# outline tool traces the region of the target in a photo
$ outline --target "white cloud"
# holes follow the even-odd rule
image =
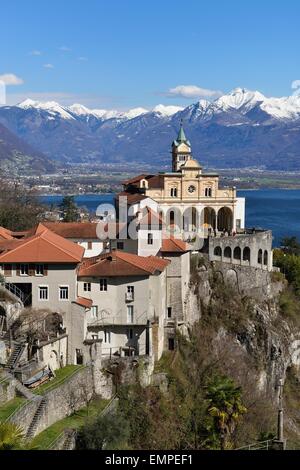
[[[83,56],[81,56],[76,59],[79,61],[88,61],[88,58]]]
[[[9,86],[13,86],[20,85],[24,83],[23,79],[11,73],[7,73],[7,74],[0,75],[0,81],[2,81],[5,85]]]
[[[219,96],[222,96],[222,92],[218,90],[214,90],[202,88],[195,85],[180,85],[173,88],[170,88],[167,93],[167,96],[171,97],[174,96],[190,99],[193,98],[198,98],[202,97],[209,98],[215,98]]]
[[[38,50],[34,50],[30,52],[29,55],[34,56],[41,56],[42,54],[42,52]]]
[[[71,52],[72,50],[72,49],[66,46],[61,46],[59,49],[60,51],[65,52]]]
[[[54,67],[54,65],[50,63],[46,63],[48,64],[44,64],[43,67],[49,69],[53,69]]]

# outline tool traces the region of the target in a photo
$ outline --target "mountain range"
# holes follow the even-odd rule
[[[212,168],[258,168],[272,170],[300,170],[300,96],[293,96],[278,98],[269,98],[257,91],[238,88],[212,102],[201,100],[186,107],[158,105],[150,111],[144,108],[135,108],[125,112],[113,110],[91,109],[79,104],[66,107],[54,102],[38,102],[28,99],[15,106],[4,106],[0,108],[0,138],[7,142],[2,130],[5,126],[11,141],[13,135],[18,145],[27,145],[25,152],[39,159],[44,154],[45,171],[52,171],[53,167],[77,163],[137,163],[161,167],[170,164],[170,146],[177,133],[181,119],[187,136],[191,142],[194,155],[204,166]],[[0,160],[3,160],[3,148],[0,147]]]

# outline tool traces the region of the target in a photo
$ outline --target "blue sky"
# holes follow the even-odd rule
[[[150,108],[159,103],[185,106],[201,97],[213,98],[221,92],[227,92],[238,86],[259,90],[268,96],[279,96],[292,94],[291,82],[300,78],[300,2],[288,0],[259,1],[213,0],[209,1],[193,0],[66,0],[62,1],[12,0],[1,4],[0,53],[0,76],[4,76],[7,83],[8,103],[14,103],[26,97],[44,100],[55,100],[65,104],[79,102],[91,107],[126,109],[138,106]]]

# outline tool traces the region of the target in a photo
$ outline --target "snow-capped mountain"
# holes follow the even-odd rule
[[[143,162],[162,166],[170,161],[169,152],[171,143],[176,135],[180,121],[183,120],[186,132],[193,145],[194,154],[204,165],[218,167],[230,167],[257,166],[269,168],[292,169],[300,169],[300,96],[295,96],[276,98],[266,97],[262,93],[241,88],[237,88],[231,92],[213,101],[201,100],[184,108],[159,104],[150,110],[140,107],[125,111],[101,109],[91,109],[80,104],[69,106],[63,106],[55,102],[39,102],[28,99],[15,106],[7,106],[0,108],[0,123],[33,147],[50,158],[64,163],[81,162]]]

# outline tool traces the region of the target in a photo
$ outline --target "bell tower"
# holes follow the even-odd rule
[[[188,160],[192,159],[191,148],[191,144],[187,139],[184,131],[183,124],[181,120],[180,128],[177,139],[173,141],[172,146],[172,172],[176,172],[180,171],[182,165],[184,165]]]

